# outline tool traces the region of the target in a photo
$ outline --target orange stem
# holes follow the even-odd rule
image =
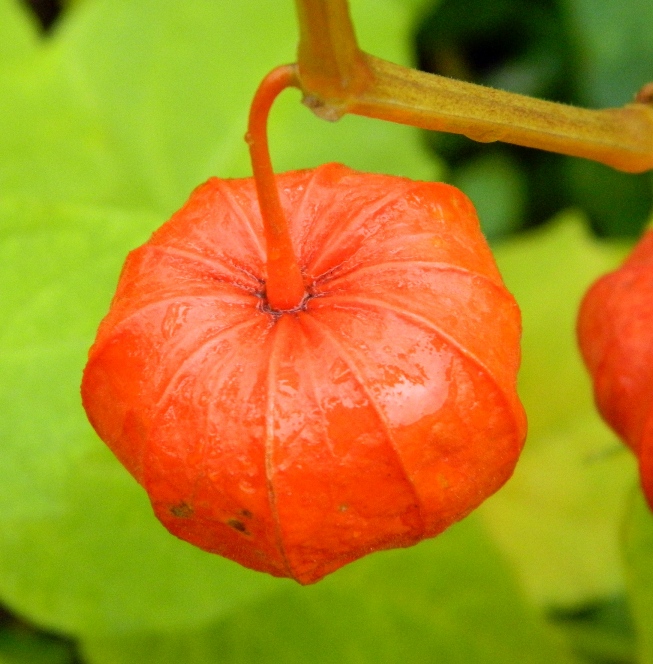
[[[267,270],[266,297],[270,309],[280,312],[298,309],[306,295],[303,279],[292,244],[286,219],[281,204],[269,152],[267,136],[267,121],[270,109],[276,97],[286,88],[298,86],[296,65],[286,65],[274,69],[264,78],[255,94],[250,110],[247,135],[253,171],[264,228],[267,252],[266,263]]]

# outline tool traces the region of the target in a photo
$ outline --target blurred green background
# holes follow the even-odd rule
[[[86,352],[108,306],[125,253],[145,240],[206,177],[250,175],[243,137],[249,101],[259,80],[271,67],[294,59],[297,30],[291,0],[85,0],[65,2],[0,0],[0,487],[0,664],[142,664],[244,662],[630,663],[653,664],[653,520],[639,493],[635,461],[595,414],[589,382],[575,348],[574,327],[579,299],[596,276],[615,267],[651,217],[652,175],[624,175],[592,163],[499,144],[488,145],[350,116],[331,126],[313,117],[290,91],[274,107],[270,128],[273,159],[278,171],[339,160],[355,168],[453,182],[472,197],[507,284],[522,307],[524,330],[520,393],[529,417],[529,438],[514,478],[475,513],[437,538],[409,549],[374,554],[307,588],[246,570],[173,539],[153,518],[147,498],[94,435],[81,410],[78,387]],[[653,76],[653,2],[643,0],[351,0],[352,11],[362,48],[389,60],[530,95],[591,107],[622,106]]]

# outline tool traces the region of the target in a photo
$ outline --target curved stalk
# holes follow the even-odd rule
[[[306,294],[302,276],[292,244],[286,219],[281,204],[269,152],[267,136],[267,122],[271,106],[275,99],[284,89],[298,85],[296,67],[292,65],[285,65],[275,69],[266,76],[255,93],[250,110],[246,139],[248,143],[260,209],[263,221],[266,244],[266,266],[267,270],[266,291],[267,302],[271,310],[280,312],[296,309],[300,306]]]

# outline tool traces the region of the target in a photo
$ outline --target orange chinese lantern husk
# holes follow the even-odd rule
[[[617,270],[600,278],[588,291],[581,305],[578,322],[578,337],[583,357],[593,379],[596,403],[603,417],[638,457],[643,487],[649,503],[653,509],[653,230],[645,234],[624,264]]]
[[[101,324],[82,381],[83,404],[96,431],[148,493],[158,519],[176,536],[251,568],[309,583],[372,551],[410,545],[437,534],[470,512],[509,479],[525,438],[525,417],[514,387],[519,363],[520,315],[516,303],[503,284],[470,202],[460,191],[448,185],[360,173],[337,164],[277,175],[277,185],[308,295],[292,311],[273,311],[265,299],[266,259],[263,229],[253,179],[210,180],[194,191],[186,205],[127,258],[110,311]]]

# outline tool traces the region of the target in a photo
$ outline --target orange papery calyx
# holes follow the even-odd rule
[[[516,390],[521,328],[519,308],[503,283],[469,199],[449,185],[357,172],[336,163],[272,176],[264,129],[272,98],[296,79],[292,66],[268,75],[255,97],[248,134],[256,178],[225,180],[211,178],[143,245],[128,255],[109,313],[101,323],[82,381],[82,401],[95,430],[148,493],[158,519],[176,536],[251,568],[310,584],[351,561],[378,550],[411,545],[439,533],[469,513],[510,478],[524,441],[527,423]]]
[[[653,510],[653,230],[648,230],[628,258],[619,269],[600,278],[587,292],[580,307],[578,322],[579,343],[586,364],[593,379],[595,398],[599,410],[607,422],[633,451],[638,458],[642,483],[649,504]]]

